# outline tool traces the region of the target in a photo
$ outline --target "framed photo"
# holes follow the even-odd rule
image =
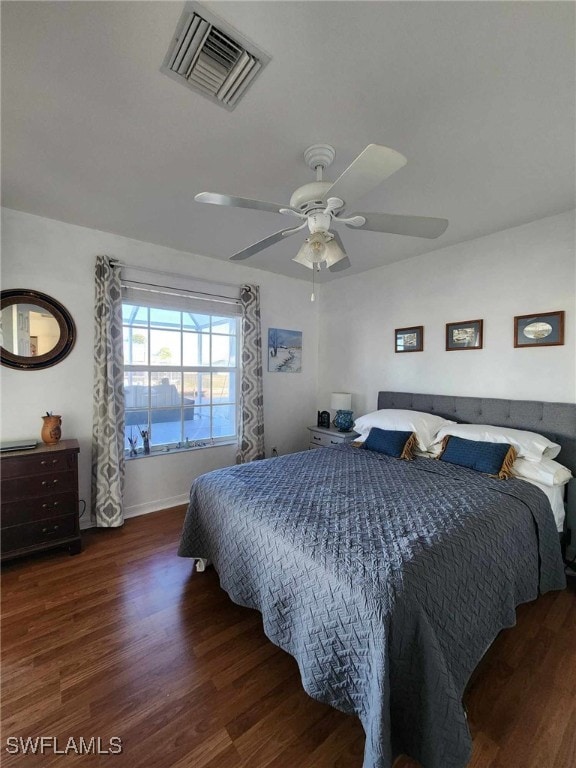
[[[414,327],[395,329],[395,352],[398,353],[423,351],[423,344],[424,326],[416,326]]]
[[[521,316],[514,316],[514,348],[559,345],[564,345],[564,329],[565,311],[560,311]]]
[[[268,372],[300,373],[302,369],[302,332],[290,330],[274,328],[269,328],[268,333]]]
[[[481,349],[483,346],[483,320],[480,319],[446,324],[446,351]]]

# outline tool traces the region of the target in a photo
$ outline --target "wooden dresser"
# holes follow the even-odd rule
[[[81,542],[79,524],[78,467],[77,459],[79,451],[78,440],[63,440],[53,446],[40,445],[36,449],[3,454],[0,461],[1,479],[1,559],[3,560],[59,546],[66,545],[72,555],[81,552]]]

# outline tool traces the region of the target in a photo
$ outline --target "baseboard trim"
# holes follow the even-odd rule
[[[189,503],[189,498],[188,494],[182,494],[177,496],[166,498],[132,506],[125,508],[124,513],[125,519],[134,517]]]
[[[124,519],[132,518],[186,504],[188,504],[189,498],[188,494],[182,494],[177,496],[166,498],[124,508]],[[95,523],[90,519],[80,521],[80,526],[81,530],[93,527],[95,527]]]

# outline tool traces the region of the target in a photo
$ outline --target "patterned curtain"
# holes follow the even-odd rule
[[[235,463],[240,464],[265,457],[264,439],[262,372],[262,349],[260,319],[259,286],[243,285],[240,297],[242,313],[242,358],[240,416],[240,436]]]
[[[92,513],[98,527],[120,527],[123,523],[124,443],[124,418],[122,307],[122,294],[119,268],[114,266],[114,260],[98,255],[96,262],[96,273],[94,375],[94,405],[92,451]]]

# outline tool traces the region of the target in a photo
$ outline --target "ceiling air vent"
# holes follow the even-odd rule
[[[160,71],[232,111],[261,70],[271,58],[256,47],[231,27],[195,3],[187,3]]]

